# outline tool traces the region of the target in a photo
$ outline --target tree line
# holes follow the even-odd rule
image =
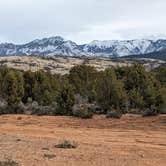
[[[115,112],[120,114],[129,113],[143,113],[151,114],[166,113],[166,67],[162,67],[148,73],[142,65],[136,65],[129,67],[118,67],[105,69],[104,71],[97,71],[93,66],[79,65],[72,68],[68,74],[64,75],[52,74],[41,70],[36,72],[27,71],[23,72],[6,68],[0,68],[0,96],[1,100],[0,109],[0,113],[24,113],[27,105],[31,105],[32,106],[27,108],[34,113],[57,115],[78,115],[80,110],[82,114],[91,115],[94,113],[102,113],[107,114],[111,112]],[[72,108],[76,108],[74,112]],[[36,105],[34,109],[34,105]]]

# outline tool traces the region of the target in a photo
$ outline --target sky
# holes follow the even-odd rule
[[[28,42],[34,39],[55,36],[61,36],[68,40],[72,40],[78,43],[87,43],[93,40],[122,40],[144,38],[154,36],[166,36],[166,0],[0,0],[0,42],[11,42],[19,44]]]

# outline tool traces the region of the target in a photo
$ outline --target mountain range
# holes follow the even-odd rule
[[[166,39],[159,39],[155,40],[151,39],[147,39],[127,40],[109,40],[101,41],[97,40],[90,42],[92,43],[84,44],[80,45],[70,40],[66,40],[59,36],[58,36],[53,37],[40,39],[35,40],[25,44],[21,44],[19,45],[11,43],[4,43],[0,44],[0,56],[27,55],[37,55],[54,56],[58,55],[63,56],[94,56],[115,57],[119,57],[131,55],[138,55],[147,54],[155,52],[161,52],[162,50],[166,50]]]

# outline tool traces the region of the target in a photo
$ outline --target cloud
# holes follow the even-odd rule
[[[166,34],[166,24],[165,20],[166,10],[166,0],[134,0],[136,1],[130,0],[81,0],[32,0],[0,0],[0,18],[1,22],[0,27],[0,41],[5,42],[12,42],[21,43],[29,41],[38,38],[46,37],[51,36],[60,35],[68,39],[74,40],[81,43],[90,41],[96,39],[104,40],[107,39],[125,39],[143,37],[141,36],[149,35]]]

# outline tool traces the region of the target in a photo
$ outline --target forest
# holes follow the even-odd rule
[[[27,71],[25,72],[20,71],[3,67],[0,68],[0,114],[22,114],[45,115],[61,115],[74,116],[84,118],[91,118],[95,114],[104,114],[108,117],[119,118],[124,114],[129,113],[140,114],[144,116],[162,114],[166,113],[166,67],[161,67],[153,71],[147,72],[142,65],[136,65],[129,67],[121,67],[109,68],[103,71],[98,71],[93,67],[85,65],[79,65],[72,68],[68,74],[64,75],[53,74],[40,70],[36,72]]]

